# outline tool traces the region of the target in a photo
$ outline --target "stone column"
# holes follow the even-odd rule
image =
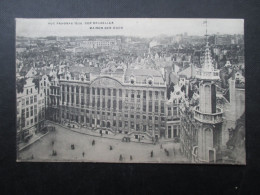
[[[92,107],[92,87],[89,87],[90,93],[90,99],[89,104],[90,106],[88,107]]]

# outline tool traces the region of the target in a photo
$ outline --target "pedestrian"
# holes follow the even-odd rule
[[[85,153],[83,151],[82,155],[84,158]]]
[[[152,149],[150,156],[153,157],[153,151]]]
[[[95,145],[95,140],[92,141],[92,146]]]
[[[122,161],[123,159],[122,155],[120,153],[119,161]]]
[[[130,160],[133,160],[133,158],[131,154],[130,156]]]
[[[111,145],[110,146],[110,150],[112,150],[113,149]]]
[[[162,143],[161,145],[160,143],[160,148],[163,149]]]
[[[32,154],[31,159],[34,159],[34,156]]]
[[[54,145],[54,141],[52,141],[52,147]]]

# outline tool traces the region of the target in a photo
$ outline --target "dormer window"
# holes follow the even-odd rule
[[[67,75],[67,80],[69,80],[69,77]]]
[[[82,76],[81,81],[84,81],[84,78]]]
[[[148,83],[150,85],[152,85],[152,80],[149,80]]]
[[[134,79],[131,79],[130,83],[131,81],[131,84],[134,84]]]

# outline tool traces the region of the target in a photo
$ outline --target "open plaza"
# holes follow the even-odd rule
[[[103,137],[76,132],[71,129],[57,125],[55,125],[55,131],[51,131],[32,144],[20,151],[19,150],[18,161],[46,161],[50,162],[55,161],[67,161],[102,162],[131,162],[136,163],[140,162],[155,163],[161,162],[162,163],[182,163],[189,162],[180,154],[179,147],[179,143],[167,142],[154,144],[148,143],[124,142],[120,139],[116,139],[112,137]],[[52,155],[54,150],[57,155]],[[74,145],[74,149],[72,149],[71,145]]]

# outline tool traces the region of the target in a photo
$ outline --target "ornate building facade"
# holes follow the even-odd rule
[[[94,74],[81,73],[77,75],[67,71],[59,80],[60,92],[60,100],[59,105],[61,121],[63,124],[71,126],[75,128],[85,127],[99,130],[102,133],[111,134],[122,133],[137,139],[147,139],[158,140],[160,137],[169,138],[179,137],[179,125],[178,120],[173,120],[178,116],[177,103],[169,103],[166,96],[166,84],[160,72],[149,69],[127,69],[120,74],[116,73]],[[170,130],[166,131],[166,123],[168,125]],[[51,99],[55,98],[51,94]],[[169,124],[172,120],[174,124]],[[170,118],[167,117],[170,112]]]
[[[27,78],[25,81],[22,92],[17,92],[17,136],[18,142],[25,140],[33,135],[38,130],[42,128],[44,124],[46,107],[47,107],[45,100],[47,99],[43,89],[45,83],[46,86],[46,80],[44,83],[44,79],[41,80],[42,86],[40,84],[37,88],[34,81],[33,83],[33,78]]]

